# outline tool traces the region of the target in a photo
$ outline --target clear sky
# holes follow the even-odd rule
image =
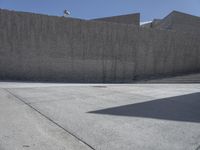
[[[96,18],[101,17],[119,15],[131,13],[140,12],[141,14],[141,21],[149,21],[155,18],[162,18],[172,11],[172,10],[176,10],[195,15],[200,17],[200,0],[0,0],[0,8],[21,11],[38,13],[51,15],[62,16],[63,14],[63,10],[66,9],[70,11],[72,17],[86,19]]]

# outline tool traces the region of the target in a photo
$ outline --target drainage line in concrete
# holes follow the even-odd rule
[[[30,105],[32,104],[28,103],[24,100],[18,96],[14,94],[10,91],[9,90],[4,88],[4,90],[19,100],[28,106],[32,109],[36,111],[37,112],[48,120],[50,121],[62,129],[66,132],[73,136],[75,138],[80,142],[81,142],[86,145],[93,150],[95,150],[92,146],[87,143],[80,138],[76,136],[76,135],[71,132],[67,130],[63,127],[57,123],[47,116],[42,113],[38,110],[32,106]]]

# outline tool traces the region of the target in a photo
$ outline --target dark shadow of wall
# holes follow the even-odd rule
[[[194,93],[192,94],[184,95],[154,100],[145,102],[127,105],[110,108],[88,112],[90,113],[94,113],[104,115],[114,115],[118,116],[135,117],[147,118],[160,119],[178,121],[195,122],[199,123],[200,121],[200,93]]]
[[[43,81],[87,82],[130,82],[141,77],[147,77],[151,75],[162,75],[198,71],[200,68],[200,37],[189,34],[185,34],[177,32],[165,31],[150,29],[143,29],[138,26],[114,23],[110,23],[97,21],[87,21],[78,19],[41,15],[3,10],[0,10],[0,79],[28,80]]]

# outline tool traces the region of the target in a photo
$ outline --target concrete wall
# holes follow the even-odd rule
[[[137,49],[136,60],[137,58],[136,65],[136,73],[138,76],[147,75],[158,75],[167,74],[171,75],[179,73],[185,73],[190,72],[199,71],[200,67],[200,43],[199,45],[200,37],[198,36],[194,36],[190,34],[184,34],[177,32],[173,32],[161,30],[149,30],[142,28],[140,30],[139,36],[140,34],[138,45],[139,43],[139,47]]]
[[[152,75],[161,75],[187,72],[200,70],[200,40],[199,36],[195,36],[188,34],[184,34],[176,32],[172,32],[139,28],[139,26],[93,21],[87,21],[76,19],[60,17],[56,17],[26,13],[18,13],[4,10],[0,10],[0,79],[29,80],[40,80],[44,81],[49,80],[54,81],[77,82],[129,82],[137,78]]]
[[[99,21],[103,21],[107,22],[120,23],[127,24],[140,25],[140,14],[138,13],[134,13],[136,14],[132,14],[124,15],[116,16],[101,18],[94,19],[92,20]]]
[[[200,17],[194,16],[180,12],[174,11],[171,13],[159,22],[160,23],[153,24],[153,28],[161,29],[174,30],[181,32],[188,32],[196,34],[197,32],[199,35],[200,31]]]

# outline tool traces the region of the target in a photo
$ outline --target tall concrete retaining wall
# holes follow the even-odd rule
[[[151,75],[162,75],[196,71],[200,70],[200,37],[182,33],[140,28],[138,26],[114,23],[110,23],[97,21],[88,21],[76,19],[32,14],[30,13],[19,13],[4,10],[0,10],[0,79],[29,80],[77,82],[130,82],[137,78],[144,77]]]

